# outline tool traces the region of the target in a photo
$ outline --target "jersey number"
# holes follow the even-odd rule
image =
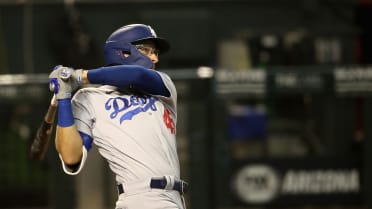
[[[164,110],[163,119],[166,126],[171,132],[173,134],[175,134],[176,130],[175,132],[175,125],[173,120],[170,116],[170,110],[166,109]]]

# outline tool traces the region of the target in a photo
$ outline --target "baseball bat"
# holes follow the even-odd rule
[[[51,100],[51,102],[41,124],[37,130],[35,137],[32,142],[30,150],[30,155],[31,159],[40,161],[44,159],[49,144],[53,129],[53,124],[55,119],[57,108],[58,103],[56,98],[54,94]]]

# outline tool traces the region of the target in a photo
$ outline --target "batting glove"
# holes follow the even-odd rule
[[[49,84],[50,89],[56,96],[58,100],[71,98],[73,92],[79,88],[82,84],[82,70],[75,70],[72,68],[66,67],[59,65],[58,67],[57,65],[49,76],[50,86]]]

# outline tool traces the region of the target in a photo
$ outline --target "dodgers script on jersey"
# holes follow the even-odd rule
[[[176,129],[177,113],[176,115],[177,93],[174,84],[166,74],[158,72],[171,95],[170,97],[146,95],[135,95],[126,93],[112,86],[102,86],[98,88],[88,88],[80,89],[74,96],[72,101],[75,120],[78,130],[92,137],[94,142],[97,147],[99,152],[108,162],[111,169],[116,176],[117,183],[129,183],[158,176],[170,175],[179,178],[180,174],[179,163],[176,144]],[[84,165],[87,153],[86,150],[83,155],[83,159],[78,170],[73,172],[68,170],[64,164],[65,172],[72,175],[78,173]]]

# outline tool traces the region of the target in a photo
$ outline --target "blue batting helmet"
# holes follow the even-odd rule
[[[139,65],[143,66],[147,68],[151,68],[153,64],[151,60],[146,56],[139,52],[137,48],[134,45],[139,42],[146,40],[153,40],[160,53],[163,53],[169,50],[170,46],[168,42],[164,39],[157,36],[155,32],[150,26],[141,24],[130,24],[122,27],[113,32],[108,38],[105,43],[104,48],[105,61],[106,65],[128,64],[133,65]],[[131,55],[127,57],[123,56],[123,51]]]

